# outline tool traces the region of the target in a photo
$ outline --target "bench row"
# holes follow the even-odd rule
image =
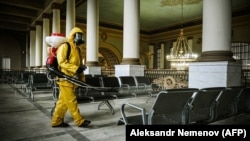
[[[110,100],[118,99],[123,98],[131,98],[141,96],[148,96],[152,95],[153,92],[154,94],[154,88],[152,84],[150,83],[149,79],[143,76],[138,77],[130,76],[122,76],[118,77],[86,77],[86,82],[84,82],[90,86],[85,87],[81,87],[81,86],[76,89],[76,95],[79,102],[82,102],[101,101],[101,102],[98,107],[98,109],[103,105],[107,105],[110,109],[113,114],[114,114],[114,110],[112,106],[109,101]]]
[[[249,111],[250,105],[250,87],[245,87],[238,86],[236,87],[218,87],[199,89],[189,88],[191,89],[180,89],[165,91],[161,91],[157,94],[154,102],[152,106],[150,111],[146,111],[146,109],[134,103],[126,103],[122,104],[121,109],[121,119],[117,122],[120,124],[124,124],[128,125],[133,124],[178,124],[182,125],[193,124],[207,124],[223,119],[233,116],[241,114],[245,112]],[[138,109],[139,113],[131,115],[128,110],[134,109]]]

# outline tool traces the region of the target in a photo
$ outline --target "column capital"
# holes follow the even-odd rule
[[[43,13],[42,16],[42,18],[46,18],[50,19],[52,17],[51,14],[47,13]]]
[[[44,23],[41,21],[37,21],[36,20],[35,25],[42,25]]]
[[[32,27],[29,27],[30,32],[32,30],[36,30],[35,26],[30,26]]]
[[[59,9],[60,10],[62,5],[58,3],[53,3],[51,6],[52,9]]]

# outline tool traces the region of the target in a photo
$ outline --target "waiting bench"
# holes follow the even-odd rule
[[[131,103],[123,103],[121,107],[121,119],[119,119],[118,124],[124,124],[128,125],[133,124],[141,124],[145,125],[150,124],[183,124],[187,125],[192,124],[207,124],[233,116],[239,114],[243,111],[249,111],[249,106],[250,98],[249,87],[235,86],[237,87],[217,87],[205,88],[196,90],[191,88],[191,89],[178,89],[166,91],[161,91],[157,94],[150,111],[146,111],[144,107]],[[134,114],[129,113],[130,108],[138,110],[138,114]]]
[[[27,95],[28,93],[29,98],[31,98],[33,102],[34,100],[34,92],[37,91],[42,92],[40,91],[48,92],[52,92],[53,90],[53,82],[50,80],[48,78],[46,73],[31,73],[30,75],[29,73],[29,78],[28,82],[25,87],[26,91]]]
[[[169,124],[173,125],[174,124],[178,124],[185,125],[187,121],[187,117],[188,101],[191,101],[192,96],[196,93],[193,91],[179,91],[181,92],[173,91],[168,92],[166,91],[162,91],[157,94],[157,95],[155,100],[150,110],[151,111],[146,111],[146,109],[145,108],[135,104],[131,103],[126,103],[122,104],[121,109],[121,114],[122,118],[118,121],[118,124],[124,123],[125,125],[142,124],[142,125],[165,124],[163,125]],[[130,108],[135,109],[139,111],[139,114],[131,115],[129,115],[128,109]]]

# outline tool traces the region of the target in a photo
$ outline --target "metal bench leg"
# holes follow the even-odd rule
[[[124,125],[124,122],[122,117],[117,121],[117,125]]]
[[[112,116],[115,112],[112,106],[108,100],[105,100],[101,102],[98,106],[98,110],[100,110],[100,107],[103,105],[107,105],[107,107],[111,110]]]
[[[30,96],[31,100],[34,101],[34,94],[32,90],[31,89]]]

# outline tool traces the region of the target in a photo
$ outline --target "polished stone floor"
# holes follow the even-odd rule
[[[70,124],[70,127],[64,128],[53,128],[50,126],[51,110],[55,102],[52,96],[52,92],[35,92],[35,100],[31,101],[23,91],[21,90],[19,85],[9,84],[0,84],[0,131],[0,140],[3,141],[126,141],[125,133],[125,129],[126,129],[124,125],[117,125],[117,122],[121,116],[120,111],[121,104],[128,102],[135,103],[149,108],[152,103],[153,99],[149,99],[147,96],[143,97],[120,99],[109,101],[115,110],[115,114],[111,114],[111,112],[106,106],[102,106],[100,110],[97,109],[99,102],[85,103],[79,103],[79,107],[82,114],[85,118],[92,121],[91,125],[87,128],[80,128],[74,125],[73,121],[69,113],[66,114],[65,121]],[[223,124],[221,125],[230,124],[250,124],[250,116],[248,113],[237,118],[231,118],[213,123],[211,124]]]

